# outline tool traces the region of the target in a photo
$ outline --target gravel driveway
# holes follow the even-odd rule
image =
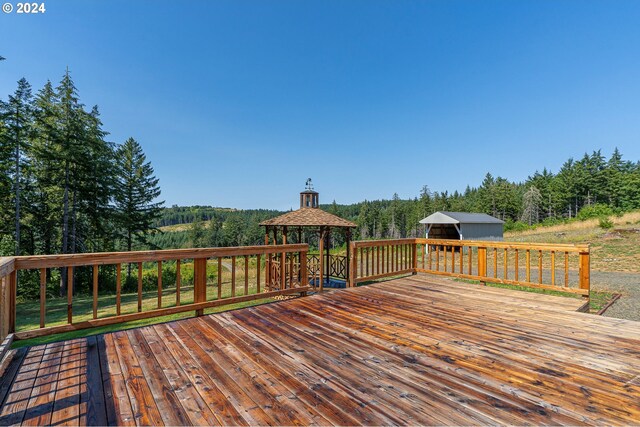
[[[591,286],[593,290],[600,290],[622,294],[621,298],[616,301],[606,312],[604,316],[640,321],[640,274],[636,273],[606,272],[596,271],[591,270]]]

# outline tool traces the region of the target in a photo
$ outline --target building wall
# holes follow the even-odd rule
[[[503,241],[503,224],[470,223],[468,224],[460,224],[460,229],[464,240],[491,240]]]

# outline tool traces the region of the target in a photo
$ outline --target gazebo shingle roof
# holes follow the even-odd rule
[[[263,221],[258,225],[263,226],[322,226],[341,227],[352,228],[357,226],[356,224],[332,214],[324,211],[318,208],[302,208],[295,211],[292,211],[271,219]]]

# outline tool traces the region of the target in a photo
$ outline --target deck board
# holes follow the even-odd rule
[[[501,424],[627,425],[640,423],[640,323],[577,313],[581,300],[454,282],[421,274],[361,287],[135,329],[12,351],[0,367],[0,424],[241,425],[343,425],[436,424],[440,425]]]

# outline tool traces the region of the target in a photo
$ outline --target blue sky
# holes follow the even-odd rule
[[[607,157],[617,145],[628,160],[640,159],[640,1],[405,1],[274,1],[181,1],[47,0],[45,15],[0,14],[0,54],[8,59],[0,63],[0,96],[6,98],[23,75],[38,90],[48,78],[57,83],[68,65],[85,105],[99,105],[110,140],[120,143],[131,135],[142,144],[160,179],[166,204],[199,204],[243,208],[294,209],[307,177],[312,177],[323,202],[349,203],[369,199],[416,196],[424,184],[437,191],[452,191],[479,184],[486,172],[519,181],[545,166],[556,172],[564,160],[601,148]]]

